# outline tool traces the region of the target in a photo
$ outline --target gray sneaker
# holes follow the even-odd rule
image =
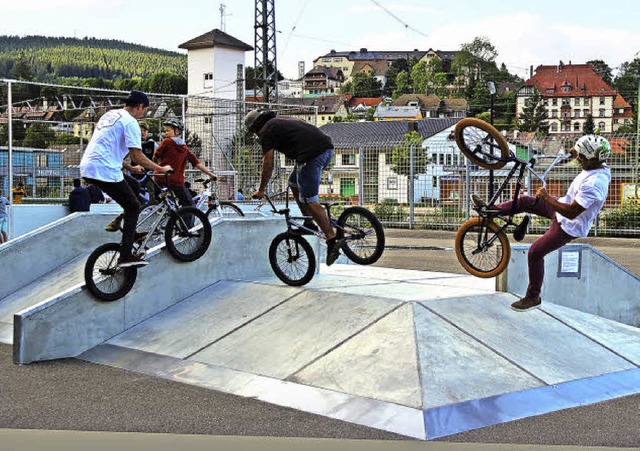
[[[475,207],[479,208],[485,206],[486,206],[486,202],[481,198],[475,194],[472,194],[471,197],[473,203]]]
[[[517,301],[510,305],[512,309],[519,312],[523,312],[534,309],[539,308],[541,304],[541,297],[536,297],[534,298],[526,296]]]

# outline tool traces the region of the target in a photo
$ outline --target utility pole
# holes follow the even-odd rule
[[[275,0],[255,0],[255,20],[254,24],[255,30],[254,55],[254,61],[255,77],[261,89],[256,90],[256,97],[262,94],[264,101],[268,103],[277,102],[278,94],[277,83],[276,39],[275,16]]]

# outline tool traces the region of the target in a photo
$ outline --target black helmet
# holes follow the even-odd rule
[[[184,126],[182,122],[178,119],[174,118],[170,118],[163,121],[163,125],[165,125],[177,128],[182,132],[184,130]]]
[[[254,109],[246,115],[244,120],[245,126],[248,131],[253,133],[257,133],[267,121],[275,117],[276,113],[272,111],[265,109]]]

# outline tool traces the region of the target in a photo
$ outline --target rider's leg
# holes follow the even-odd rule
[[[551,226],[545,234],[533,242],[529,249],[528,256],[529,280],[526,296],[530,298],[536,298],[540,296],[541,289],[544,277],[544,257],[548,254],[560,248],[576,238],[567,234],[561,227],[554,216]]]
[[[327,241],[333,239],[336,235],[331,225],[325,210],[319,203],[319,189],[322,170],[327,167],[330,161],[334,150],[330,149],[304,164],[298,164],[289,178],[289,185],[293,193],[297,203],[304,216],[312,216],[313,218],[325,235]]]
[[[530,213],[549,218],[553,218],[555,215],[555,211],[551,208],[549,204],[534,196],[519,196],[516,202],[516,206],[514,214],[525,212]],[[496,204],[494,208],[500,211],[501,214],[506,215],[510,214],[513,203],[513,201],[511,200],[498,204]]]
[[[84,178],[91,183],[97,186],[124,209],[124,214],[123,237],[120,250],[121,258],[125,258],[131,256],[135,235],[140,206],[136,195],[125,180],[118,182],[106,182],[98,180]]]

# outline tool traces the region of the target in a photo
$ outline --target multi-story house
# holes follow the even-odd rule
[[[614,108],[614,101],[620,95],[601,78],[595,71],[593,66],[588,64],[560,64],[552,66],[538,66],[533,76],[523,84],[516,94],[516,120],[522,114],[527,99],[533,95],[535,88],[542,94],[542,101],[547,113],[550,134],[582,133],[588,115],[592,114],[595,125],[602,133],[610,133],[619,127],[621,117],[613,116],[623,114],[619,110],[626,110],[624,99],[618,100],[618,108]],[[617,118],[618,124],[613,122]]]
[[[630,125],[633,121],[632,116],[632,107],[623,97],[618,94],[614,100],[613,125],[613,131],[617,131],[621,127],[626,125]]]
[[[410,51],[370,51],[366,48],[362,48],[358,51],[339,51],[332,50],[328,53],[319,57],[314,60],[314,65],[320,65],[339,68],[345,75],[345,82],[349,82],[356,72],[360,72],[367,63],[373,68],[376,64],[376,77],[380,76],[377,72],[382,72],[382,66],[377,67],[378,62],[384,62],[387,68],[395,61],[401,59],[414,59],[418,61],[429,61],[434,58],[437,57],[444,61],[446,65],[450,65],[450,63],[458,52],[454,51],[442,51],[430,49],[426,51],[421,51],[417,49]],[[386,75],[386,71],[382,75]]]
[[[297,80],[289,79],[285,79],[278,82],[278,94],[280,98],[301,97],[303,96],[303,78]]]
[[[328,123],[334,122],[334,117],[338,116],[342,117],[346,117],[348,113],[348,102],[352,96],[344,95],[337,95],[335,96],[294,98],[289,98],[281,100],[283,114],[297,117],[306,122],[315,125],[319,127]]]
[[[465,118],[468,106],[466,99],[456,98],[450,98],[440,99],[437,95],[409,94],[403,94],[392,102],[390,105],[396,107],[402,106],[413,107],[419,107],[423,118]]]
[[[421,110],[419,106],[398,106],[384,105],[380,104],[376,109],[374,116],[374,121],[397,121],[418,120],[423,118]]]
[[[346,80],[343,72],[341,69],[334,67],[320,66],[316,66],[304,75],[303,82],[303,94],[306,96],[330,96],[338,93],[340,88]]]
[[[383,98],[381,97],[368,98],[364,97],[352,97],[348,103],[349,113],[350,113],[358,117],[359,119],[364,120],[367,112],[373,108],[374,109],[382,102]]]

